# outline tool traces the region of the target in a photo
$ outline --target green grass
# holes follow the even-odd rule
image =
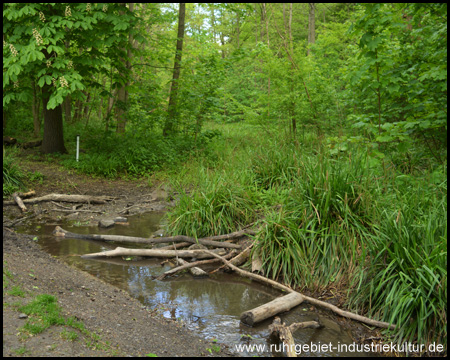
[[[5,150],[5,147],[3,150],[3,198],[19,190],[24,190],[25,186],[24,182],[25,180],[25,176],[21,169],[17,165],[17,159],[15,155],[15,150],[11,149]]]
[[[425,344],[435,341],[446,346],[447,260],[447,193],[446,168],[406,167],[396,167],[388,158],[380,160],[375,158],[364,148],[349,145],[341,152],[333,152],[310,136],[305,136],[302,144],[296,145],[284,139],[272,140],[255,127],[230,124],[223,129],[223,137],[214,142],[205,156],[194,159],[181,171],[182,175],[172,175],[173,182],[181,187],[190,184],[192,191],[182,196],[178,205],[168,214],[172,234],[187,234],[198,237],[234,231],[258,219],[259,232],[255,237],[254,251],[262,257],[264,271],[270,277],[298,287],[321,291],[331,286],[347,296],[350,310],[362,312],[376,319],[399,324],[399,329],[394,332],[386,331],[386,335],[395,342],[414,341]]]

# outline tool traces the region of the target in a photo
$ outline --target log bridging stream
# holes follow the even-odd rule
[[[228,235],[221,235],[198,239],[182,235],[167,237],[147,238],[115,235],[81,234],[73,233],[56,226],[53,235],[61,237],[90,240],[113,241],[128,243],[135,243],[154,244],[159,243],[182,242],[188,242],[194,244],[198,243],[207,246],[237,249],[241,249],[240,245],[227,242],[222,242],[217,240],[227,240],[236,239],[249,234],[254,234],[254,232],[248,230],[236,232]]]

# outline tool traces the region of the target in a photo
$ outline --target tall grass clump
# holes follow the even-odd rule
[[[181,195],[179,203],[168,215],[169,228],[171,233],[192,236],[197,238],[202,237],[229,233],[235,231],[241,227],[247,225],[252,222],[255,216],[255,203],[251,193],[237,184],[230,183],[223,177],[219,175],[205,176],[204,184],[190,193]]]
[[[369,221],[366,216],[367,208],[371,206],[369,181],[370,173],[364,165],[365,155],[351,156],[341,159],[331,159],[323,154],[315,155],[306,155],[291,150],[285,155],[293,158],[290,169],[279,171],[277,166],[269,165],[264,178],[274,187],[276,192],[285,193],[280,217],[275,220],[269,217],[264,220],[255,249],[264,260],[264,268],[274,279],[283,274],[284,281],[301,287],[306,286],[311,289],[323,288],[333,282],[343,287],[347,285],[352,277],[357,276],[359,263],[365,254],[364,240],[368,235]],[[272,161],[279,164],[282,157],[278,155],[274,158],[264,159],[266,164]],[[297,266],[304,270],[298,272]],[[283,261],[279,263],[282,253]]]
[[[416,341],[421,344],[440,343],[446,348],[447,338],[447,211],[446,184],[445,180],[445,196],[437,195],[430,191],[425,194],[418,188],[413,192],[406,194],[399,199],[397,210],[387,209],[380,209],[380,222],[371,239],[368,253],[370,261],[367,267],[367,275],[360,283],[358,289],[354,292],[350,303],[366,309],[370,314],[388,322],[397,324],[399,328],[392,333],[393,340],[399,343]]]
[[[8,154],[5,149],[4,147],[3,152],[3,198],[11,194],[16,191],[21,190],[25,188],[24,184],[25,176],[20,169],[16,164],[17,160],[15,157],[13,152],[8,151]]]

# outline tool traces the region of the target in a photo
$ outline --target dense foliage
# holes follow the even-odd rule
[[[446,3],[408,4],[186,4],[186,18],[179,18],[177,4],[3,4],[3,131],[22,142],[34,136],[50,141],[46,134],[61,139],[63,146],[47,152],[69,152],[47,158],[87,174],[110,177],[129,176],[168,180],[182,194],[179,204],[168,216],[172,233],[199,236],[228,233],[255,221],[259,229],[254,250],[262,259],[266,275],[297,287],[323,291],[331,287],[347,296],[349,308],[399,326],[396,331],[384,333],[393,341],[439,342],[446,345],[447,275],[447,11]],[[14,153],[4,152],[4,195],[21,188],[26,178],[14,164]],[[163,136],[175,80],[178,94],[170,136]],[[173,80],[177,39],[183,43],[180,78]],[[74,160],[75,134],[81,134],[82,153],[79,163]],[[177,38],[178,22],[185,21],[184,36]],[[57,117],[62,130],[50,126]]]

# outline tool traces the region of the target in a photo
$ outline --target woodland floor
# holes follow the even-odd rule
[[[44,180],[33,185],[37,197],[53,193],[113,196],[117,199],[104,205],[88,205],[91,210],[102,210],[102,214],[84,212],[69,214],[52,211],[58,207],[49,202],[29,206],[33,210],[23,216],[16,205],[3,206],[3,267],[5,280],[5,269],[12,275],[9,279],[10,285],[3,289],[3,356],[144,356],[151,353],[160,356],[230,356],[229,351],[223,345],[219,353],[209,350],[213,345],[210,341],[202,339],[178,323],[165,319],[161,315],[149,312],[142,304],[127,293],[88,274],[59,261],[44,251],[32,240],[32,236],[17,233],[13,230],[18,225],[17,220],[32,213],[34,219],[53,221],[67,217],[72,220],[96,223],[100,218],[109,219],[119,215],[120,210],[130,207],[128,215],[153,210],[162,210],[172,204],[170,191],[158,187],[150,188],[146,181],[109,180],[81,175],[47,163],[23,160],[20,165],[23,171],[31,172],[38,171],[44,175]],[[52,326],[37,336],[25,336],[21,328],[27,320],[18,318],[20,313],[13,304],[26,304],[40,294],[55,295],[65,317],[74,316],[91,332],[101,336],[96,348],[86,345],[89,339],[79,331],[77,341],[64,340],[61,334],[62,330],[72,331],[66,326]],[[351,329],[355,340],[359,342],[375,333],[358,323],[337,317],[341,325]],[[325,297],[337,306],[341,305],[345,299],[328,294],[307,294]],[[8,293],[12,286],[18,286],[26,292],[25,297],[13,296]]]

